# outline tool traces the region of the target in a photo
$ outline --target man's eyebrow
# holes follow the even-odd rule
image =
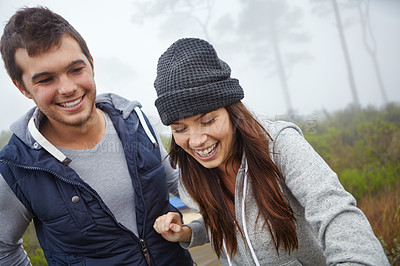
[[[52,73],[48,72],[40,72],[42,73],[37,73],[34,75],[33,75],[31,79],[32,83],[33,83],[42,76],[47,75]]]
[[[65,68],[65,70],[67,70],[73,66],[73,65],[78,64],[82,64],[86,65],[86,62],[84,60],[80,59],[76,60],[75,60],[69,63]],[[52,72],[41,72],[39,73],[35,73],[37,74],[33,75],[31,79],[32,81],[33,82],[42,76],[50,74],[52,74]]]
[[[67,67],[65,67],[65,71],[66,70],[72,67],[73,65],[78,64],[82,64],[86,65],[86,62],[84,60],[80,59],[72,61],[70,64],[69,63]]]

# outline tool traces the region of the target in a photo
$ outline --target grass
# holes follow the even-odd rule
[[[400,182],[394,187],[387,187],[379,193],[375,195],[365,195],[360,201],[359,208],[364,212],[368,219],[376,236],[380,239],[391,265],[400,265],[400,191]]]

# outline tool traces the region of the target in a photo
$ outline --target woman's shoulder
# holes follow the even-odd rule
[[[269,149],[272,155],[274,160],[277,154],[282,154],[282,152],[290,148],[301,146],[305,141],[302,131],[299,126],[294,123],[285,121],[263,121],[263,125],[265,129],[268,133],[270,137],[269,142]]]
[[[302,136],[303,136],[303,134],[299,126],[291,122],[283,121],[274,121],[264,120],[266,121],[262,121],[262,124],[272,139],[272,140],[276,140],[281,134],[289,133],[290,132],[294,132],[293,130],[298,131],[296,132]]]

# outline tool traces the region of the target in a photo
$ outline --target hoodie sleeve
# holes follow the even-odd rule
[[[22,237],[32,218],[30,213],[14,194],[0,173],[0,223],[1,227],[0,234],[0,265],[31,265],[26,253],[22,245]]]
[[[323,249],[328,265],[333,265],[341,263],[347,265],[355,264],[376,265],[389,265],[387,258],[366,217],[360,209],[356,207],[356,202],[353,196],[345,190],[339,181],[337,176],[320,156],[313,149],[301,134],[300,129],[294,126],[289,126],[281,129],[275,138],[274,147],[274,159],[284,178],[285,183],[291,192],[304,208],[306,220],[311,224]]]
[[[180,244],[183,248],[188,249],[192,247],[199,246],[210,242],[208,232],[205,226],[204,221],[202,217],[192,221],[188,224],[184,224],[190,228],[192,233],[190,242],[180,242]],[[179,192],[181,197],[181,201],[186,205],[193,211],[200,214],[200,209],[196,202],[190,197],[186,190],[180,182],[178,185]]]
[[[192,231],[191,238],[190,242],[179,242],[182,248],[188,249],[194,247],[203,245],[210,242],[208,236],[204,221],[202,217],[200,218],[192,221],[188,224],[186,224],[191,230]]]

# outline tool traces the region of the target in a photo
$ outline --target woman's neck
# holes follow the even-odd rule
[[[223,171],[222,172],[221,180],[225,185],[229,192],[233,195],[235,194],[235,190],[236,180],[237,174],[241,164],[240,161],[236,160],[235,160],[233,164],[228,163],[226,169]]]

